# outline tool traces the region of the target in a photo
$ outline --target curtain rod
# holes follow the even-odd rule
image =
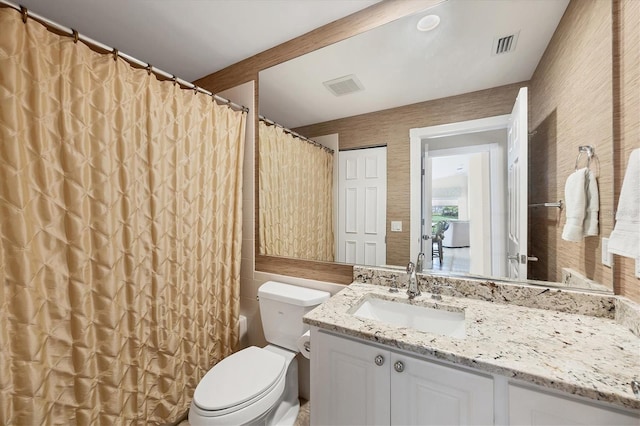
[[[121,52],[117,49],[111,47],[79,33],[75,30],[61,25],[29,10],[26,7],[17,5],[6,0],[0,0],[0,3],[12,8],[22,13],[25,24],[28,16],[36,21],[48,27],[67,34],[69,36],[74,38],[74,41],[82,41],[89,46],[93,46],[108,52],[125,60],[131,64],[135,64],[141,66],[149,72],[167,78],[184,87],[208,95],[229,107],[248,112],[249,108],[235,103],[230,100],[198,86],[194,84],[169,73],[131,56]]]
[[[332,154],[334,154],[334,150],[308,138],[303,136],[296,132],[288,128],[287,128],[280,124],[268,119],[260,114],[259,116],[259,120],[264,122],[269,125],[273,125],[273,126],[282,128],[284,132],[289,134],[302,140],[309,143],[322,148],[326,150]]]

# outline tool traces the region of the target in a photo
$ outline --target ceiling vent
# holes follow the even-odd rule
[[[511,51],[515,50],[519,34],[519,32],[504,36],[499,36],[494,38],[492,53],[492,55],[498,55],[511,52]]]
[[[324,86],[332,93],[336,96],[341,96],[353,93],[364,90],[364,88],[360,82],[354,74],[353,74],[323,82]]]

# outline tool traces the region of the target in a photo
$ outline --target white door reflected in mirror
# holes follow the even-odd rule
[[[385,263],[386,257],[386,200],[387,196],[386,187],[387,174],[386,165],[386,147],[381,147],[349,151],[342,151],[338,153],[339,168],[338,188],[338,238],[337,261],[341,262],[365,265],[380,265]]]

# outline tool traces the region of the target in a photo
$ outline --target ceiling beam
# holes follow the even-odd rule
[[[346,39],[408,15],[422,11],[441,3],[446,0],[386,0],[320,27],[300,36],[208,75],[193,82],[199,86],[216,93],[256,79],[259,71]]]

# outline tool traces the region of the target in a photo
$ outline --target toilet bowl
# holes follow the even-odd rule
[[[263,348],[252,346],[235,353],[220,362],[207,372],[196,388],[189,413],[190,425],[294,425],[299,410],[298,391],[298,366],[295,358],[297,351],[296,339],[309,329],[302,322],[302,316],[316,306],[329,298],[329,293],[275,282],[267,282],[259,288],[260,309],[265,337],[270,344]]]

